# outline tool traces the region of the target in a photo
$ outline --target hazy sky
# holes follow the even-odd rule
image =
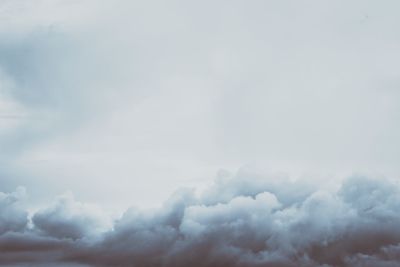
[[[248,267],[331,267],[400,266],[400,29],[400,1],[336,0],[266,0],[230,1],[150,0],[0,0],[0,266],[80,266]]]
[[[282,171],[297,175],[307,172],[323,172],[330,177],[340,173],[371,172],[398,177],[400,173],[399,157],[400,143],[400,22],[398,1],[322,1],[142,1],[48,0],[26,1],[0,0],[0,185],[4,191],[14,190],[18,184],[27,187],[32,202],[38,205],[66,191],[71,191],[80,199],[112,206],[156,206],[178,187],[207,184],[221,168],[233,172],[244,166],[254,166],[271,171]]]

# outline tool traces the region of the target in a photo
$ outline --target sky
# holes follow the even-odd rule
[[[328,203],[351,214],[344,221],[360,220],[345,203],[361,206],[345,186],[364,182],[390,191],[387,185],[399,179],[400,123],[400,30],[399,3],[393,0],[375,1],[351,0],[216,1],[40,0],[0,0],[0,189],[3,203],[19,203],[21,210],[7,211],[21,219],[21,227],[9,231],[28,231],[28,237],[36,240],[38,232],[55,238],[90,239],[96,235],[73,220],[83,214],[90,214],[88,221],[96,229],[113,229],[115,217],[122,216],[118,222],[123,223],[131,206],[143,210],[162,210],[155,218],[142,217],[164,227],[176,209],[165,210],[166,201],[185,188],[194,188],[193,201],[183,201],[189,217],[179,217],[182,227],[179,234],[186,234],[185,218],[209,223],[208,211],[202,211],[201,205],[218,205],[215,195],[222,194],[221,203],[234,214],[236,197],[253,197],[247,202],[265,201],[290,213],[290,207],[313,218],[306,208],[310,200],[306,196],[323,189],[329,191]],[[62,220],[65,210],[74,212],[65,234],[48,226],[48,219]],[[244,192],[236,189],[226,196],[220,184],[230,184],[230,179],[245,179],[232,185],[252,188]],[[102,249],[103,243],[87,249],[86,258]],[[6,220],[0,216],[0,232],[8,233]],[[363,261],[355,256],[345,264]],[[294,235],[282,232],[277,238],[283,242],[285,235]],[[291,188],[297,186],[300,192],[299,199]],[[103,209],[113,217],[103,219]],[[379,202],[384,195],[378,195],[372,202]],[[74,246],[72,240],[59,246]],[[192,212],[200,208],[199,218]],[[109,242],[117,238],[108,233]],[[95,264],[89,260],[76,264]],[[257,185],[268,191],[254,190]],[[114,259],[103,259],[111,265]],[[395,211],[392,205],[385,210]]]
[[[397,1],[303,1],[203,1],[199,3],[192,1],[112,1],[3,1],[1,5],[0,46],[1,102],[0,117],[1,173],[2,187],[11,191],[17,186],[26,186],[38,203],[68,190],[84,199],[119,205],[157,206],[179,186],[202,186],[212,181],[220,170],[235,172],[244,166],[254,166],[268,171],[285,172],[297,177],[307,173],[318,173],[330,177],[357,172],[398,176],[399,128],[398,124],[400,103],[398,69],[400,60]]]

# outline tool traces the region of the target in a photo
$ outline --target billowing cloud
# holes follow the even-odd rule
[[[76,202],[71,195],[63,195],[53,204],[32,214],[32,227],[27,227],[28,216],[26,212],[14,208],[17,193],[2,194],[2,210],[7,211],[8,222],[2,219],[1,246],[0,260],[2,264],[21,265],[34,262],[39,265],[54,264],[71,264],[96,266],[286,266],[397,266],[400,259],[400,231],[398,227],[400,220],[400,186],[396,181],[359,176],[348,177],[336,188],[328,188],[316,183],[301,187],[301,180],[293,181],[283,176],[255,177],[249,173],[240,172],[228,178],[217,179],[214,184],[201,193],[191,189],[180,189],[160,209],[143,211],[130,208],[110,226],[102,212],[93,206]]]
[[[38,230],[45,235],[58,238],[64,238],[79,239],[87,236],[91,237],[105,230],[110,226],[106,216],[102,212],[100,209],[95,206],[76,202],[71,194],[65,194],[57,199],[57,202],[53,205],[45,209],[39,211],[35,213],[32,219],[33,223]]]

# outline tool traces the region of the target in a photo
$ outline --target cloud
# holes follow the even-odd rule
[[[0,236],[0,246],[1,250],[0,257],[0,266],[10,266],[15,265],[20,266],[24,264],[33,264],[38,265],[50,264],[54,262],[61,263],[62,255],[70,251],[72,247],[76,247],[77,245],[68,240],[60,240],[52,238],[40,236],[30,231],[27,231],[23,233],[9,232],[5,233]]]
[[[0,261],[4,264],[25,264],[33,262],[39,264],[79,264],[93,266],[282,266],[395,266],[400,261],[400,231],[398,227],[400,220],[400,187],[397,182],[384,178],[374,178],[363,176],[353,176],[345,179],[337,189],[325,189],[319,184],[301,187],[301,180],[293,181],[280,176],[256,177],[240,170],[236,175],[216,180],[214,184],[200,194],[191,189],[180,189],[158,210],[141,210],[130,208],[110,226],[104,214],[98,208],[75,201],[71,194],[63,195],[47,208],[37,211],[32,217],[32,227],[27,227],[27,213],[14,207],[23,190],[18,193],[2,194],[2,213],[2,229],[0,237]],[[297,196],[290,198],[288,192],[296,192]]]
[[[93,205],[85,204],[75,201],[72,194],[66,194],[59,197],[53,205],[37,212],[33,216],[32,221],[36,229],[37,229],[43,234],[51,237],[60,238],[64,238],[79,239],[85,237],[92,237],[96,235],[110,227],[110,223],[107,219],[106,215],[97,207]]]
[[[4,193],[0,192],[0,234],[2,234],[10,231],[17,232],[23,231],[27,226],[28,221],[27,217],[28,213],[19,206],[19,201],[24,198],[26,193],[24,188],[20,187],[14,192],[10,193]]]

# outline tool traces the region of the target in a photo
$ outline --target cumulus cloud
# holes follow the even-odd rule
[[[42,233],[49,236],[59,238],[66,238],[77,239],[89,236],[93,236],[105,230],[110,226],[106,216],[102,212],[99,208],[93,205],[85,204],[75,201],[72,194],[69,193],[59,197],[53,205],[35,213],[32,220],[36,228]]]
[[[24,191],[20,188],[16,193],[2,194],[2,213],[0,243],[0,260],[2,264],[21,265],[34,262],[39,265],[53,264],[57,265],[68,264],[95,266],[284,266],[397,266],[400,259],[400,231],[398,227],[400,220],[400,186],[396,181],[360,176],[347,177],[337,188],[327,189],[320,185],[301,186],[301,180],[294,181],[282,176],[254,177],[249,173],[239,172],[227,178],[217,179],[212,186],[200,193],[192,189],[180,189],[158,210],[141,210],[130,208],[110,226],[103,212],[93,206],[75,201],[71,194],[64,195],[49,206],[36,212],[32,217],[32,227],[27,227],[28,217],[26,212],[15,208],[15,202]]]

